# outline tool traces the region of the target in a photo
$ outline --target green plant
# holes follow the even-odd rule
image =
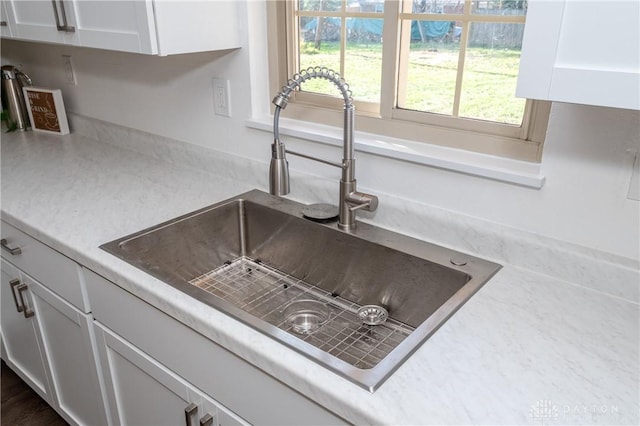
[[[11,120],[10,119],[7,111],[3,110],[0,117],[0,121],[4,122],[6,125],[6,131],[7,133],[12,132],[17,130],[17,123]]]

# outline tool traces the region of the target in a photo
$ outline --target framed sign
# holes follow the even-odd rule
[[[23,88],[24,96],[30,121],[33,131],[64,135],[69,133],[69,129],[68,122],[60,89],[48,89],[29,86]]]

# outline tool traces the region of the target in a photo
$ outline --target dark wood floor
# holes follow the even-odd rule
[[[1,361],[0,396],[1,401],[0,410],[0,425],[7,426],[67,426],[66,422],[19,377],[6,365],[4,361]]]

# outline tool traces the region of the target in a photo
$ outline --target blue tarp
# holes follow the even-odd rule
[[[382,36],[383,26],[383,19],[352,18],[347,18],[347,30],[354,31],[360,33],[367,33],[372,34],[378,36]]]
[[[434,38],[441,38],[447,34],[453,24],[451,21],[413,21],[411,29],[411,36],[412,40],[420,40],[421,38],[420,32],[418,27],[418,23],[423,31],[425,37],[433,39]]]

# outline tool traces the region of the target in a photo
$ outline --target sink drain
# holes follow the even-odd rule
[[[283,312],[286,322],[291,326],[293,331],[299,334],[308,334],[312,333],[329,320],[330,315],[328,306],[320,301],[303,299],[295,301],[286,306]]]
[[[388,317],[388,311],[384,308],[380,306],[376,305],[365,305],[358,309],[357,314],[364,324],[369,325],[379,325],[385,323]]]

